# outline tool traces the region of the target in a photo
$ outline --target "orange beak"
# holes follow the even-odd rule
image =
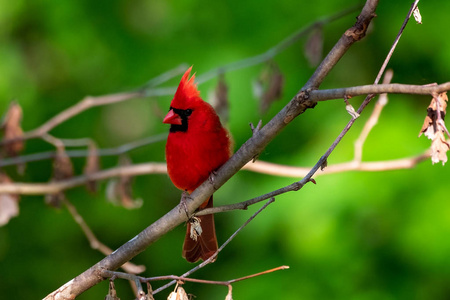
[[[167,124],[180,125],[182,124],[182,120],[180,116],[173,111],[173,109],[170,109],[170,110],[166,116],[165,117],[163,121],[163,123]]]

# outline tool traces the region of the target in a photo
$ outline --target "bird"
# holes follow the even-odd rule
[[[232,139],[230,134],[222,125],[219,117],[212,106],[200,97],[200,93],[195,82],[195,73],[189,78],[192,69],[192,65],[182,77],[170,105],[169,111],[163,120],[164,124],[170,124],[165,153],[168,174],[173,184],[179,189],[183,191],[182,202],[186,192],[191,193],[200,185],[209,178],[211,179],[215,171],[229,159],[232,153]],[[212,256],[217,250],[218,246],[214,222],[214,214],[192,218],[187,224],[187,230],[183,245],[182,256],[189,262],[196,262],[201,259],[205,260]],[[199,209],[209,208],[213,206],[213,195],[200,205]],[[195,219],[199,225],[190,224]]]

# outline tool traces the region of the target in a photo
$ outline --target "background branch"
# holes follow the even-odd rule
[[[88,240],[92,249],[100,251],[102,254],[107,255],[111,254],[113,251],[107,246],[99,241],[95,235],[84,220],[83,218],[78,212],[75,206],[68,200],[64,197],[63,201],[69,212],[75,221],[80,227]],[[137,274],[141,273],[145,271],[145,266],[141,265],[136,265],[130,262],[127,262],[120,267],[128,273]]]

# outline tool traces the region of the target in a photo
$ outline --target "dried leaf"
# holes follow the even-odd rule
[[[153,290],[151,285],[150,282],[147,281],[147,299],[145,300],[155,300],[153,296]]]
[[[190,237],[192,240],[197,241],[197,239],[202,233],[202,228],[200,222],[202,221],[197,217],[193,217],[189,219],[190,227]]]
[[[8,223],[10,219],[19,215],[19,206],[18,204],[19,200],[19,196],[16,194],[10,194],[2,193],[0,196],[0,227]],[[5,173],[0,173],[0,184],[8,184],[13,182]]]
[[[117,295],[117,294],[114,283],[111,279],[109,285],[109,290],[107,295],[105,296],[105,300],[120,300],[120,299]]]
[[[264,94],[264,88],[263,83],[262,81],[258,79],[259,80],[252,80],[252,88],[253,96],[257,99],[261,99],[263,94]]]
[[[171,292],[167,299],[170,300],[189,300],[189,298],[183,287],[182,289],[181,285],[180,287],[178,284],[175,289],[175,291]]]
[[[93,174],[99,171],[100,169],[100,165],[97,146],[94,142],[90,142],[88,148],[88,155],[86,160],[86,164],[84,168],[84,174],[88,177]],[[88,180],[86,184],[87,189],[92,192],[96,192],[97,190],[97,182],[94,180]]]
[[[20,125],[22,117],[22,110],[19,104],[15,102],[12,102],[5,117],[4,122],[2,126],[4,130],[4,139],[5,141],[17,139],[21,139],[23,136],[23,131]],[[20,140],[13,142],[4,144],[7,155],[11,156],[15,156],[19,154],[24,148],[24,140]]]
[[[232,295],[232,290],[230,287],[226,296],[225,300],[233,300]]]
[[[428,139],[432,140],[431,148],[431,152],[432,164],[436,163],[440,161],[444,164],[447,162],[447,157],[446,153],[450,148],[450,144],[446,141],[445,137],[445,133],[449,134],[444,122],[445,118],[448,99],[446,92],[442,92],[444,93],[434,95],[429,106],[427,110],[427,115],[425,118],[424,123],[419,134],[419,138],[423,133]]]
[[[227,123],[229,116],[229,112],[228,91],[228,87],[225,81],[224,73],[220,73],[218,82],[214,92],[209,101],[214,108],[217,113],[222,121],[222,122]]]
[[[323,47],[323,31],[322,27],[319,27],[314,30],[313,30],[305,44],[304,52],[307,59],[311,67],[314,67],[318,65],[322,59]]]
[[[56,153],[56,155],[53,162],[53,176],[54,180],[62,180],[70,178],[73,176],[74,172],[72,163],[64,148],[65,147],[58,147]]]
[[[415,19],[418,24],[422,24],[422,17],[419,10],[418,6],[417,5],[413,12],[413,15]]]
[[[111,203],[124,206],[125,208],[132,209],[138,208],[142,206],[143,202],[142,198],[133,199],[132,192],[132,183],[133,177],[129,176],[122,176],[118,179],[111,179],[108,183],[106,193],[107,198]],[[126,156],[121,156],[119,160],[119,166],[126,166],[131,164],[130,159]]]
[[[353,119],[357,119],[360,115],[361,114],[357,113],[353,106],[351,104],[347,103],[346,105],[346,109],[348,113],[352,116]]]
[[[120,198],[118,194],[118,188],[117,190],[118,180],[116,179],[110,179],[107,184],[105,192],[106,199],[110,202],[116,205],[120,205]]]
[[[268,69],[264,70],[260,76],[260,84],[254,84],[254,90],[259,88],[263,91],[260,100],[260,109],[262,113],[266,112],[272,103],[277,100],[281,98],[284,82],[284,78],[280,71],[279,67],[274,63],[269,63]]]
[[[45,203],[50,206],[56,208],[61,208],[61,204],[65,199],[65,195],[63,192],[59,192],[59,193],[45,195]]]
[[[431,157],[433,165],[435,163],[442,162],[443,166],[447,161],[447,157],[446,153],[450,148],[450,144],[446,142],[444,135],[444,133],[440,131],[436,133],[435,137],[432,142],[431,147]]]
[[[64,147],[58,147],[56,153],[55,157],[53,161],[53,176],[50,182],[53,182],[68,179],[72,177],[74,172],[72,163],[69,157],[65,151]],[[63,192],[59,192],[54,194],[47,194],[45,197],[45,203],[53,207],[57,208],[61,208],[61,203],[65,200],[65,196]]]

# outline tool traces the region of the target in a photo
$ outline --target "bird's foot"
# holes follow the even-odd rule
[[[251,128],[252,132],[252,136],[254,136],[259,132],[262,127],[262,120],[259,120],[259,121],[256,127],[255,127],[253,123],[251,123],[249,124]],[[254,156],[253,156],[252,160],[253,164],[258,158],[259,156],[259,153]]]
[[[183,191],[180,201],[180,212],[183,209],[187,216],[189,220],[190,218],[190,217],[187,205],[187,201],[192,200],[189,193],[187,191]]]
[[[217,188],[215,186],[216,177],[217,173],[216,171],[212,171],[209,175],[208,180],[211,185],[212,185],[215,190],[217,190]]]

